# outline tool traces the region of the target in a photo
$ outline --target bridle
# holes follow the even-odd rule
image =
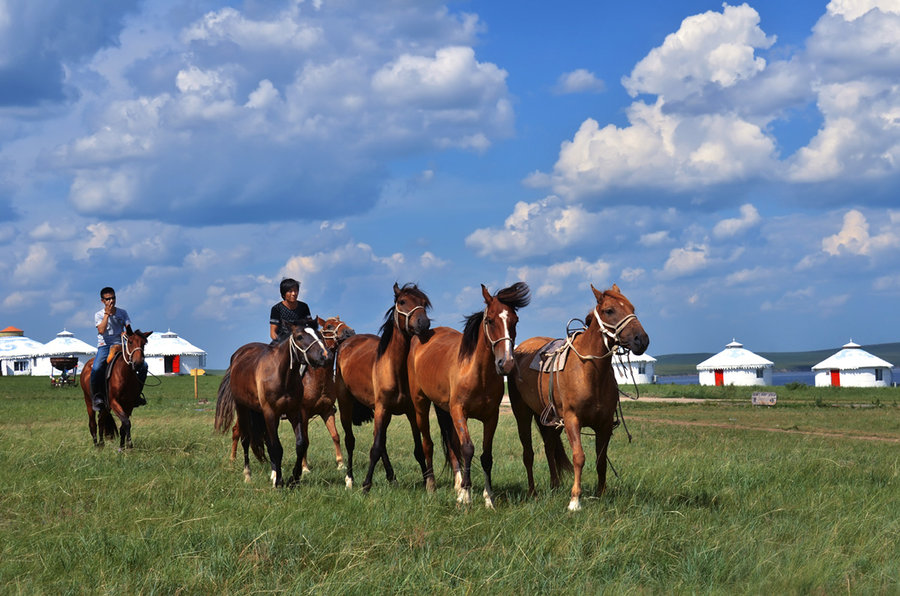
[[[493,351],[495,345],[500,342],[505,341],[509,342],[510,351],[514,351],[514,346],[513,341],[508,332],[508,324],[506,327],[506,335],[495,340],[491,339],[488,327],[488,322],[487,309],[485,309],[483,316],[483,327],[485,336],[491,346],[491,350]]]
[[[419,305],[406,312],[401,312],[395,303],[394,310],[394,319],[395,325],[399,328],[401,327],[399,321],[398,315],[402,315],[406,316],[404,328],[407,334],[411,334],[409,327],[409,321],[410,317],[416,310],[420,309],[425,310],[425,306]]]
[[[290,356],[289,368],[293,370],[294,362],[294,356],[296,352],[300,352],[305,360],[307,366],[312,366],[307,352],[315,345],[322,347],[323,351],[327,354],[328,350],[320,339],[312,333],[309,333],[309,328],[304,328],[304,332],[310,335],[315,339],[304,348],[295,341],[293,333],[289,336],[289,342],[290,348],[289,352]]]
[[[321,334],[324,340],[328,341],[332,341],[336,346],[338,343],[338,332],[340,328],[347,325],[342,321],[338,320],[336,325],[333,329],[329,330],[322,329]]]
[[[144,352],[144,346],[140,345],[131,350],[126,339],[127,335],[124,331],[121,335],[121,339],[123,358],[124,362],[133,368],[134,368],[134,355],[139,351]]]
[[[594,316],[601,328],[605,348],[612,354],[612,350],[621,342],[620,334],[628,324],[637,319],[636,315],[632,313],[627,315],[614,325],[604,322],[600,317],[596,305],[593,311]],[[607,339],[612,339],[612,345],[611,347]]]

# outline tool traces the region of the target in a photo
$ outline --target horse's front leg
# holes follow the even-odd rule
[[[267,432],[267,444],[271,466],[271,477],[274,487],[282,487],[284,483],[282,472],[283,449],[278,434],[278,426],[280,419],[280,415],[274,413],[271,409],[267,409],[264,415]]]
[[[427,462],[425,454],[423,442],[424,440],[418,424],[418,414],[412,411],[407,413],[407,417],[410,425],[413,438],[414,450],[414,456],[419,464],[426,487],[427,489],[427,481],[429,476],[428,471],[431,467],[431,472],[432,492],[434,488],[434,477],[430,462]],[[430,430],[429,431],[428,441],[431,443]],[[429,414],[426,412],[426,420]],[[433,451],[433,443],[431,446]]]
[[[565,418],[565,430],[572,449],[572,459],[574,470],[574,478],[571,493],[571,498],[568,507],[569,511],[577,511],[581,509],[580,498],[582,493],[581,480],[583,468],[586,459],[580,436],[580,424],[573,414]]]
[[[474,454],[474,445],[471,439],[467,425],[467,418],[460,405],[451,405],[451,415],[456,435],[458,439],[459,445],[461,476],[461,482],[457,494],[457,504],[468,505],[471,503],[471,464]]]
[[[378,460],[385,458],[385,467],[389,465],[386,459],[386,439],[387,429],[391,419],[391,414],[386,411],[382,406],[376,404],[374,415],[373,428],[373,442],[370,452],[370,458],[369,465],[366,476],[363,483],[363,489],[366,493],[370,490],[375,466]],[[393,470],[391,469],[388,473],[392,476]],[[388,481],[392,479],[390,475]]]
[[[528,488],[528,495],[534,497],[536,494],[533,471],[534,453],[533,449],[531,425],[533,417],[531,410],[520,398],[516,399],[510,399],[513,414],[516,420],[518,434],[522,448],[522,459],[526,472]]]
[[[598,482],[596,490],[597,497],[604,494],[606,490],[606,479],[608,455],[608,447],[612,433],[612,427],[607,428],[603,428],[597,433],[596,442],[596,466],[598,477]]]
[[[134,447],[131,440],[131,425],[130,418],[124,411],[119,403],[116,400],[110,399],[110,410],[121,422],[119,430],[120,436],[120,449],[130,448]]]
[[[333,412],[324,419],[324,422],[332,438],[337,466],[337,470],[343,470],[345,467],[342,454],[340,438],[336,426],[335,413]]]
[[[304,466],[303,466],[309,446],[308,423],[308,418],[306,412],[302,411],[299,416],[299,419],[291,421],[294,427],[297,459],[291,476],[288,481],[288,486],[292,487],[298,483],[302,476]]]
[[[498,422],[499,411],[490,414],[492,415],[483,422],[484,429],[483,438],[483,451],[480,459],[485,476],[485,486],[483,494],[486,508],[490,509],[494,509],[492,485],[492,467],[493,463],[492,450],[492,445]]]
[[[97,418],[96,414],[92,408],[88,412],[88,419],[89,429],[92,439],[94,446],[103,446],[103,439],[101,435],[99,444],[98,441],[98,427],[96,418]]]
[[[433,493],[435,489],[435,482],[433,464],[433,450],[434,446],[430,431],[430,401],[424,399],[414,403],[415,411],[415,420],[421,441],[422,454],[424,459],[423,479],[426,492]]]
[[[239,442],[241,438],[240,431],[238,424],[235,422],[232,433],[232,444],[230,456],[230,461],[234,461],[236,457],[237,447]]]
[[[350,489],[353,485],[353,454],[355,447],[355,437],[352,428],[352,404],[349,403],[345,406],[341,406],[339,412],[344,435],[345,447],[347,455],[346,463],[345,484],[346,488]]]

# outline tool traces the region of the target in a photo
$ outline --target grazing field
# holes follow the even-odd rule
[[[252,483],[243,483],[240,462],[229,462],[230,435],[214,434],[212,427],[217,376],[199,378],[201,403],[194,399],[192,378],[166,378],[146,391],[150,405],[135,411],[132,451],[92,448],[80,389],[50,389],[46,379],[0,377],[0,592],[5,594],[72,593],[570,593],[893,593],[900,592],[900,414],[896,389],[862,391],[851,399],[811,393],[783,402],[772,408],[750,407],[748,390],[703,404],[677,404],[626,400],[623,405],[631,443],[620,426],[609,449],[618,478],[610,474],[608,494],[584,500],[582,512],[567,513],[568,486],[551,491],[545,462],[537,447],[538,498],[527,497],[520,448],[511,414],[503,414],[495,444],[496,511],[484,511],[480,498],[468,509],[458,509],[445,472],[434,495],[424,495],[406,420],[394,419],[387,440],[399,480],[388,486],[379,465],[371,494],[345,489],[325,427],[318,419],[311,424],[313,470],[295,490],[275,490],[268,485],[267,466],[254,461]],[[363,476],[371,442],[370,424],[357,429],[356,478]],[[586,468],[586,491],[597,483],[592,462]],[[479,495],[483,477],[479,466],[473,471],[474,493]],[[282,424],[282,442],[292,445],[288,424]],[[289,448],[285,463],[293,465],[293,451]]]

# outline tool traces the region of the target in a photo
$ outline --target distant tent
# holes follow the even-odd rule
[[[32,375],[50,376],[61,373],[52,367],[50,360],[52,358],[71,356],[78,358],[77,372],[81,371],[85,363],[96,355],[97,348],[75,337],[74,334],[64,329],[52,340],[43,346],[36,357]]]
[[[843,346],[841,350],[811,368],[815,373],[815,386],[882,387],[891,386],[893,382],[892,375],[892,364],[867,352],[852,340]]]
[[[30,375],[35,362],[35,354],[40,352],[43,347],[41,343],[24,336],[22,331],[8,327],[5,331],[13,329],[19,334],[0,336],[0,375],[7,376]]]
[[[655,372],[654,373],[656,359],[646,353],[639,356],[634,354],[629,354],[622,356],[615,356],[613,359],[613,366],[616,380],[620,385],[624,385],[636,383],[641,384],[648,384],[654,382]]]
[[[774,363],[748,350],[744,349],[742,344],[733,340],[724,350],[697,365],[699,381],[700,385],[718,386],[727,385],[745,386],[760,385],[771,385]]]
[[[193,345],[170,330],[163,333],[154,333],[149,337],[145,351],[145,358],[148,364],[148,369],[151,374],[159,375],[172,374],[189,374],[195,368],[205,368],[207,355],[205,351]]]

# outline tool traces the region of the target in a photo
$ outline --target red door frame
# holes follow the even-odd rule
[[[724,371],[720,369],[714,371],[715,381],[715,386],[724,386]]]
[[[841,386],[840,379],[840,371],[837,369],[833,369],[830,371],[831,379],[831,385],[837,387]]]

